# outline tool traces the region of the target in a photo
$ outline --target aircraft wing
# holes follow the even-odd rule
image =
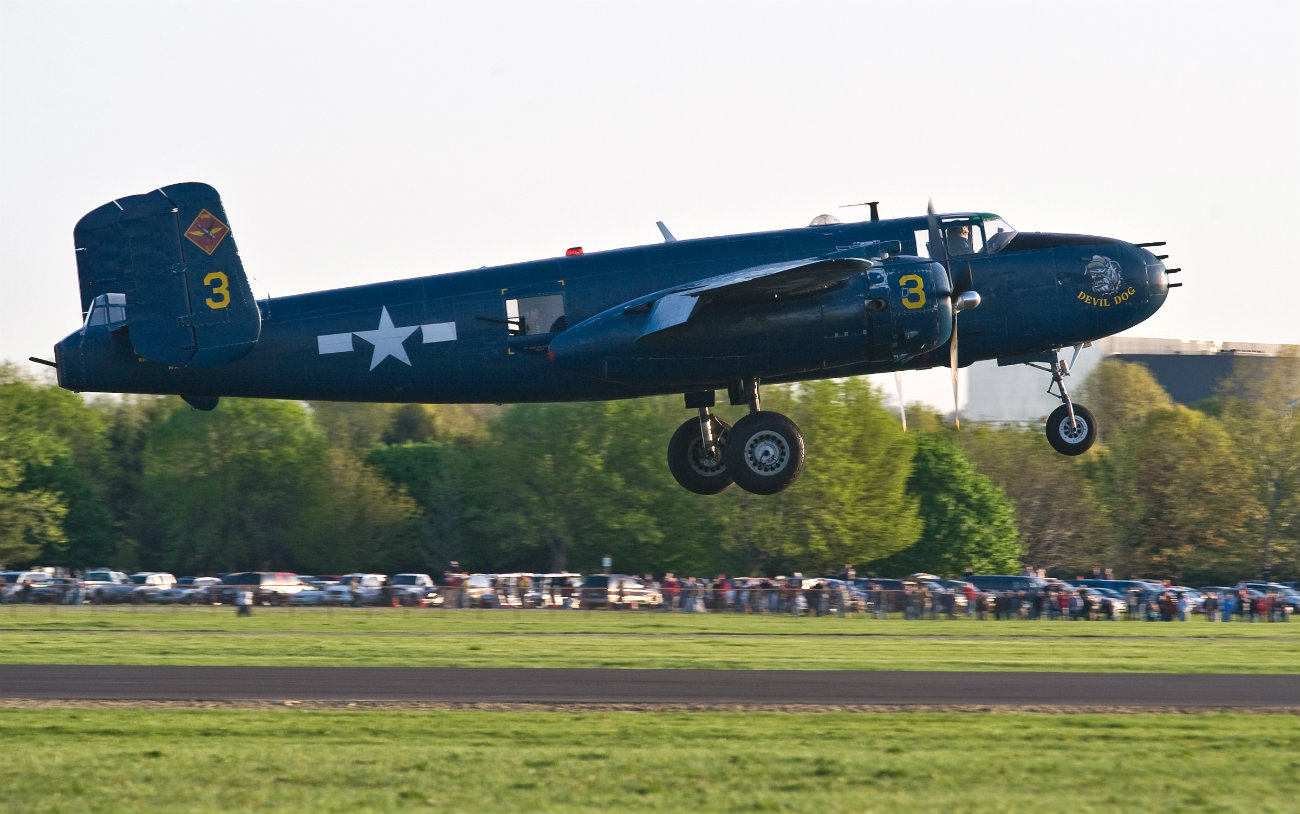
[[[863,258],[806,258],[752,267],[702,280],[668,292],[639,304],[636,308],[649,307],[650,316],[638,340],[688,322],[704,306],[715,303],[730,304],[755,301],[818,291],[835,285],[874,266],[873,261]]]

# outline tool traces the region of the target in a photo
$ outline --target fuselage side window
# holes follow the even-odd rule
[[[566,325],[563,294],[547,295],[506,300],[507,323],[510,336],[537,335],[555,333],[565,330]]]

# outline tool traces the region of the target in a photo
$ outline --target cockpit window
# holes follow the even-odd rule
[[[986,215],[977,217],[976,221],[983,234],[985,253],[995,253],[1005,246],[1015,234],[1015,229],[998,216],[992,215]]]
[[[947,243],[949,255],[953,257],[975,254],[989,254],[997,252],[1007,244],[1015,233],[1014,229],[997,215],[976,215],[964,218],[955,218],[944,221],[944,235]]]
[[[999,216],[988,214],[943,217],[939,225],[939,233],[946,247],[948,256],[953,257],[995,253],[1005,247],[1017,232]],[[942,247],[930,246],[930,232],[926,229],[915,232],[917,251],[920,256],[938,258]]]
[[[973,254],[979,251],[983,246],[982,234],[979,230],[978,225],[968,221],[946,222],[943,228],[949,256],[955,257]]]

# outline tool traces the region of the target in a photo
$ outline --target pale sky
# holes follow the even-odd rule
[[[794,2],[518,3],[0,0],[0,227],[4,288],[0,303],[0,356],[30,371],[81,319],[71,230],[81,215],[109,200],[181,181],[205,181],[219,189],[255,293],[272,296],[554,256],[573,244],[592,251],[661,241],[654,221],[663,219],[679,239],[800,226],[824,211],[850,221],[868,213],[840,205],[879,199],[884,217],[920,214],[931,197],[940,211],[995,211],[1021,230],[1098,234],[1136,242],[1163,240],[1182,287],[1134,335],[1300,343],[1300,4],[1293,0],[1221,2]]]

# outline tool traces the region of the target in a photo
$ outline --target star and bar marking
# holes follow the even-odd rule
[[[354,351],[352,337],[356,335],[373,346],[370,370],[372,371],[387,358],[392,357],[408,366],[412,366],[404,344],[407,338],[417,331],[421,331],[423,344],[457,340],[455,322],[402,326],[395,326],[385,306],[382,306],[378,329],[323,335],[317,335],[319,355],[348,352]]]

